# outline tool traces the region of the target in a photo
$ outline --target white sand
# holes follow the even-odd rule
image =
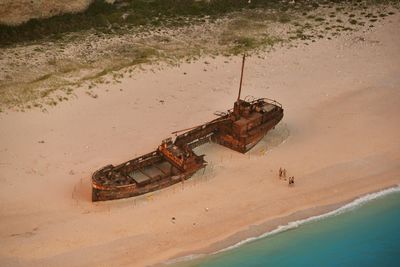
[[[357,32],[331,41],[323,40],[297,48],[282,48],[264,55],[265,59],[254,57],[248,57],[245,71],[244,94],[277,99],[285,106],[285,116],[279,126],[246,156],[213,144],[202,146],[198,153],[205,153],[209,166],[204,174],[200,173],[183,185],[179,184],[149,196],[101,203],[91,203],[90,176],[93,171],[109,163],[117,164],[154,149],[163,137],[168,137],[170,132],[211,120],[213,111],[231,108],[236,97],[240,70],[240,56],[230,61],[225,58],[208,59],[209,65],[199,62],[161,71],[140,73],[132,79],[126,78],[120,84],[103,86],[96,91],[100,98],[94,99],[82,93],[77,99],[57,106],[45,114],[38,111],[0,113],[0,266],[140,266],[154,264],[191,251],[206,249],[210,245],[254,224],[258,224],[308,208],[347,201],[357,196],[400,183],[400,15],[395,15],[366,33]],[[295,186],[291,188],[276,176],[280,166],[286,168],[289,175],[295,175]],[[171,217],[175,217],[177,222],[171,223]]]

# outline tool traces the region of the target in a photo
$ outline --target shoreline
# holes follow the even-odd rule
[[[347,212],[352,209],[357,208],[371,201],[400,191],[400,184],[394,184],[394,185],[371,191],[371,192],[334,204],[319,206],[297,211],[289,215],[266,221],[260,224],[254,224],[247,226],[248,229],[240,230],[234,234],[220,241],[209,245],[202,249],[179,254],[163,262],[149,266],[170,266],[176,264],[183,264],[192,260],[200,259],[205,257],[214,255],[238,248],[245,244],[290,230],[294,229],[306,223],[309,223]]]

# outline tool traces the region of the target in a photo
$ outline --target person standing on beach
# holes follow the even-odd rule
[[[289,182],[288,180],[289,185],[293,185],[294,183],[294,176],[290,176],[292,177],[289,177]]]

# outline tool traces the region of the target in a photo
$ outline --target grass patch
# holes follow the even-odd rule
[[[308,44],[320,38],[329,38],[342,34],[342,31],[353,31],[364,25],[362,18],[357,18],[358,14],[372,22],[383,19],[391,13],[385,8],[364,9],[371,4],[371,0],[356,1],[312,0],[307,1],[255,0],[213,0],[209,1],[193,0],[131,0],[111,5],[99,0],[95,0],[87,11],[76,14],[68,14],[42,20],[32,20],[18,27],[0,26],[0,46],[11,46],[25,42],[35,45],[34,54],[48,54],[46,48],[54,45],[40,47],[41,41],[46,42],[50,39],[57,48],[57,53],[49,54],[45,72],[37,78],[25,83],[0,83],[0,106],[11,107],[29,102],[31,108],[47,105],[55,106],[54,101],[61,102],[72,97],[74,88],[79,87],[81,82],[88,89],[91,97],[98,97],[92,91],[97,83],[119,83],[124,72],[131,77],[133,68],[122,70],[127,67],[162,61],[171,64],[178,65],[182,60],[190,62],[204,55],[234,55],[271,47],[278,43],[289,43],[292,39],[295,43],[289,45]],[[71,44],[88,44],[87,48],[71,56]],[[99,52],[98,57],[85,57],[90,53],[95,54]],[[63,94],[54,97],[55,90]],[[101,45],[97,45],[98,40],[102,41]],[[104,78],[109,72],[113,74]]]
[[[230,50],[230,52],[235,55],[240,54],[246,51],[253,49],[258,46],[257,41],[255,38],[246,36],[241,36],[236,38],[235,37],[234,43],[233,41],[234,45]]]
[[[286,23],[290,22],[292,18],[291,17],[288,13],[282,12],[280,12],[278,16],[278,22],[282,23]]]
[[[31,82],[33,83],[40,82],[48,79],[52,76],[51,72],[50,74],[46,74],[41,76],[33,81]]]
[[[349,22],[350,24],[354,25],[358,23],[358,21],[354,19],[350,19]]]

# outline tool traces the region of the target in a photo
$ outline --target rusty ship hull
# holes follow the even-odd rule
[[[200,169],[205,167],[206,163],[201,156],[195,156],[198,162],[189,169],[183,171],[176,167],[167,160],[161,152],[157,150],[137,158],[131,160],[116,166],[108,165],[95,172],[92,176],[92,201],[101,201],[125,198],[132,197],[144,194],[164,188],[183,181],[189,178]]]
[[[236,105],[246,106],[242,109],[237,111],[234,109],[231,116],[238,118],[236,119],[232,119],[231,123],[223,125],[214,138],[214,141],[219,144],[241,153],[245,153],[255,146],[258,142],[262,140],[269,130],[273,129],[283,118],[283,109],[280,103],[270,99],[262,98],[250,102],[242,101]],[[242,107],[238,107],[239,110]]]
[[[264,136],[282,120],[284,113],[282,105],[274,100],[264,98],[248,101],[240,99],[241,86],[240,85],[238,98],[234,105],[233,109],[217,114],[219,117],[207,123],[174,133],[184,132],[176,136],[174,141],[170,138],[163,140],[156,150],[116,166],[108,165],[92,174],[92,201],[103,201],[137,196],[161,189],[183,181],[189,178],[198,171],[205,168],[207,163],[204,159],[204,155],[198,155],[192,150],[205,143],[212,142],[219,144],[241,153],[245,153],[255,146]],[[244,58],[243,56],[241,81],[243,76]]]

